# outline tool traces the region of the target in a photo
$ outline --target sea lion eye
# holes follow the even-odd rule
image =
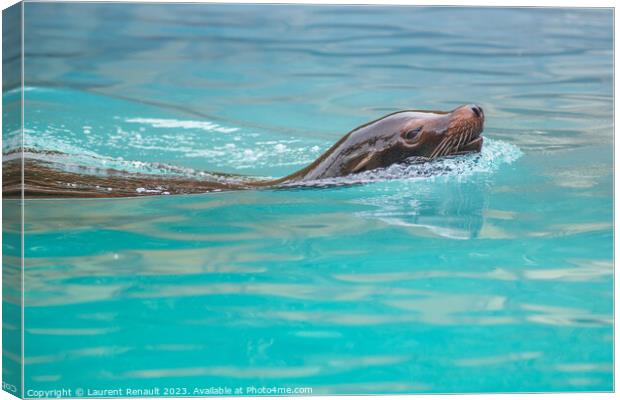
[[[403,136],[406,140],[411,140],[415,138],[418,133],[422,130],[422,128],[421,126],[410,130],[406,132]]]

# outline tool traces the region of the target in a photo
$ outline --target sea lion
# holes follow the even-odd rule
[[[428,161],[440,157],[480,151],[483,143],[482,133],[484,122],[484,112],[479,105],[463,105],[449,112],[408,110],[396,112],[365,124],[351,131],[308,166],[282,178],[271,180],[261,180],[226,174],[207,173],[204,179],[132,173],[123,171],[107,170],[96,174],[84,169],[84,173],[65,171],[29,157],[23,158],[24,178],[21,182],[21,158],[4,164],[4,196],[17,197],[23,192],[26,197],[123,197],[165,194],[183,194],[284,186],[307,185],[325,180],[385,167],[414,158],[420,161]]]

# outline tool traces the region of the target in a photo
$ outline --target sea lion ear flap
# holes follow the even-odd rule
[[[351,169],[351,173],[355,173],[363,171],[365,167],[369,164],[372,159],[374,158],[375,152],[371,152],[364,157]]]

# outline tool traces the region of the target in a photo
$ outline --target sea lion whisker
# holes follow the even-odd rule
[[[445,142],[438,150],[438,152],[437,157],[441,157],[446,155],[450,150],[452,146],[453,142],[453,138],[446,138]]]
[[[459,137],[454,137],[448,150],[448,151],[452,151],[457,148],[459,143],[460,139]]]
[[[449,142],[449,144],[443,149],[442,156],[444,156],[448,155],[452,152],[453,152],[457,145],[457,143],[455,140],[455,138],[452,138]]]
[[[459,138],[458,140],[450,150],[450,153],[452,153],[456,152],[459,148],[461,139]]]
[[[468,143],[471,141],[471,138],[473,134],[473,130],[471,129],[469,129],[466,136],[466,139],[463,144],[467,144]]]
[[[449,152],[450,153],[454,152],[459,147],[460,143],[460,137],[456,137],[455,139],[454,137],[451,143],[453,145],[450,147]],[[448,154],[447,152],[446,156]]]
[[[444,149],[443,153],[442,151],[442,156],[445,156],[453,152],[456,147],[456,143],[453,141],[445,148]]]
[[[471,129],[467,129],[465,134],[463,135],[463,139],[462,143],[460,147],[464,147],[470,140],[473,133],[473,130]]]
[[[429,156],[430,159],[432,160],[437,155],[438,149],[442,146],[445,141],[445,139],[443,139],[433,150]]]
[[[430,156],[431,160],[442,155],[441,152],[442,152],[444,147],[445,147],[449,144],[450,140],[450,138],[446,136],[433,151]]]

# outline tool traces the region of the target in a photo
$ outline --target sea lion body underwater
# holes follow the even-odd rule
[[[275,180],[260,180],[231,175],[209,173],[205,179],[131,173],[123,171],[110,171],[106,174],[87,174],[60,170],[24,157],[24,175],[23,188],[25,197],[127,197],[162,194],[183,194],[284,186],[310,185],[314,182],[386,167],[415,157],[424,162],[440,157],[480,151],[483,143],[481,135],[484,123],[484,114],[482,108],[476,105],[464,105],[449,112],[435,111],[399,111],[370,122],[351,131],[308,166],[290,175]],[[4,163],[4,196],[15,197],[21,195],[22,189],[20,166]]]

